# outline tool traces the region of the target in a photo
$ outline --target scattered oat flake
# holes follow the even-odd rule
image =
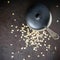
[[[16,21],[16,19],[13,20]]]
[[[15,26],[15,28],[18,28],[18,26]]]
[[[17,37],[17,35],[14,36]]]
[[[44,54],[41,56],[46,56]]]
[[[55,21],[58,23],[59,21],[60,20]]]
[[[21,51],[18,51],[18,55],[20,52]]]
[[[23,60],[26,60],[24,57]]]
[[[57,9],[59,6],[60,5],[56,5]]]
[[[11,54],[14,54],[14,52],[11,52]]]
[[[28,55],[29,58],[32,56]]]
[[[7,1],[9,5],[10,2],[11,1]]]
[[[10,26],[13,27],[13,25]]]
[[[40,55],[37,55],[37,57],[40,57]]]
[[[12,15],[15,15],[13,12]]]
[[[19,31],[19,29],[16,30]]]
[[[13,44],[10,44],[10,46],[13,46]]]
[[[14,57],[12,54],[11,58],[13,59]]]
[[[57,50],[57,47],[55,45],[54,49]]]

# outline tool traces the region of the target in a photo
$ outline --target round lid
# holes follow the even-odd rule
[[[35,5],[32,9],[31,7],[27,14],[26,21],[27,21],[27,25],[31,28],[36,30],[40,30],[46,27],[47,27],[47,26],[49,22],[50,16],[50,12],[46,6],[42,4],[39,4]]]

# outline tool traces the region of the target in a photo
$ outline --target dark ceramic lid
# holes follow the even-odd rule
[[[28,11],[26,19],[27,23],[28,26],[36,30],[39,30],[44,28],[47,27],[49,21],[50,15],[50,13],[48,9],[45,5],[41,4],[39,4],[35,5],[32,9],[31,7],[29,11]]]

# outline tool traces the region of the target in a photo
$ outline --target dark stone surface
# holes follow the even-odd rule
[[[21,34],[18,32],[14,32],[14,34],[12,34],[10,33],[11,27],[10,26],[12,23],[15,27],[15,25],[19,26],[20,29],[22,23],[25,23],[26,24],[25,18],[25,14],[26,14],[28,8],[32,5],[40,1],[41,2],[45,4],[50,10],[52,13],[53,17],[53,21],[51,26],[50,27],[52,30],[56,32],[60,35],[60,22],[58,23],[56,23],[57,18],[59,21],[60,19],[60,4],[58,0],[51,0],[53,1],[49,0],[9,0],[11,1],[9,5],[7,2],[7,0],[0,0],[0,60],[22,60],[23,56],[24,58],[25,56],[26,60],[60,60],[60,39],[56,41],[55,42],[52,38],[50,42],[48,41],[47,45],[48,43],[52,44],[52,47],[50,52],[49,50],[45,57],[42,57],[42,56],[39,58],[36,57],[37,54],[40,53],[41,49],[39,48],[37,52],[37,53],[33,51],[30,47],[25,50],[22,50],[21,52],[20,48],[20,47],[24,45],[24,42],[21,42],[21,44],[18,40],[20,39]],[[55,51],[55,54],[52,54],[53,51],[52,50],[56,44],[57,48],[57,51]],[[11,59],[11,52],[14,51],[15,52],[14,57],[15,55],[14,59]],[[27,58],[27,56],[29,53],[32,57],[31,58]],[[12,20],[14,19],[16,18],[18,20],[15,22]],[[56,8],[56,5],[59,4],[59,8]],[[15,14],[14,16],[10,15],[12,14],[13,11]],[[17,34],[17,38],[13,36],[16,34]],[[13,46],[11,47],[10,45],[12,42]],[[17,52],[17,51],[20,51],[19,55]],[[43,51],[45,51],[44,48],[43,49],[42,47]]]

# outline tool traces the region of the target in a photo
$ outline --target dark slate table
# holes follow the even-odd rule
[[[49,9],[51,12],[53,17],[53,21],[50,27],[51,29],[60,35],[60,4],[59,0],[9,0],[11,1],[5,0],[0,0],[0,60],[26,60],[24,59],[29,60],[60,60],[60,39],[56,40],[53,40],[51,37],[51,40],[47,42],[48,45],[48,43],[52,44],[52,46],[50,50],[46,53],[44,49],[45,48],[42,48],[45,54],[44,58],[43,56],[41,56],[38,58],[37,59],[37,54],[40,54],[41,48],[39,48],[37,52],[33,51],[32,48],[33,47],[28,47],[27,49],[23,50],[21,50],[21,47],[24,46],[24,42],[20,42],[18,41],[22,39],[20,39],[21,33],[16,31],[12,34],[11,31],[12,27],[11,29],[11,25],[18,26],[19,30],[20,28],[22,24],[22,23],[26,24],[25,18],[25,14],[26,14],[28,8],[32,5],[38,2],[45,4]],[[53,48],[54,48],[55,45],[57,48],[56,52]],[[31,57],[29,58],[26,56],[31,55]],[[15,29],[14,27],[13,29]]]

